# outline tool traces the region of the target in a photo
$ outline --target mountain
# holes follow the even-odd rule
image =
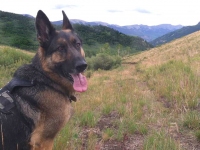
[[[28,14],[23,14],[23,16],[31,18],[35,18],[34,17]]]
[[[171,41],[175,39],[180,38],[187,35],[195,32],[200,30],[200,21],[197,25],[191,26],[182,27],[182,28],[169,33],[157,38],[149,43],[153,44],[155,46],[170,42]]]
[[[110,24],[103,22],[98,21],[90,22],[85,21],[78,19],[70,19],[70,22],[73,24],[81,24],[85,25],[96,26],[100,25],[110,27],[108,26],[112,26]],[[62,20],[58,21],[53,21],[52,23],[56,25],[62,25]]]
[[[151,41],[161,36],[173,31],[181,28],[183,26],[179,25],[162,24],[160,25],[152,26],[142,25],[138,25],[122,26],[116,26],[112,25],[109,27],[113,27],[112,28],[121,32],[128,35],[132,35],[133,37],[133,35],[138,36],[146,40],[147,41]]]
[[[82,20],[76,19],[70,19],[70,22],[73,24],[79,24],[88,25],[88,22]],[[56,25],[62,25],[63,21],[61,20],[59,21],[53,21],[52,23]]]
[[[179,29],[184,26],[178,25],[163,24],[154,26],[140,25],[134,25],[122,26],[111,24],[110,24],[103,22],[88,22],[81,20],[76,19],[72,19],[69,21],[73,24],[78,24],[89,25],[93,26],[100,25],[104,26],[109,27],[127,35],[134,36],[138,36],[144,39],[149,42],[159,37],[168,33],[176,30]],[[61,25],[62,23],[62,21],[54,21],[56,22],[52,22],[57,25]]]

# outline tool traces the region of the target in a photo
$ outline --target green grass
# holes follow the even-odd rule
[[[70,126],[66,126],[60,133],[56,140],[55,139],[55,143],[54,147],[56,147],[58,149],[64,149],[65,147],[70,145],[71,144],[65,141],[67,141],[74,140],[75,142],[78,136],[77,137],[77,133],[73,133],[75,132],[75,130],[71,130],[71,127]]]
[[[198,141],[200,141],[200,130],[197,130],[195,133],[195,135]]]
[[[200,129],[200,116],[199,112],[195,111],[190,111],[188,112],[184,115],[183,124],[185,127],[192,129]]]
[[[108,115],[109,114],[114,110],[113,105],[104,105],[102,111],[103,116],[104,115]]]
[[[107,128],[103,131],[102,135],[103,133],[102,138],[105,142],[106,141],[111,140],[115,133],[115,131],[114,130],[110,128]]]
[[[144,124],[137,124],[137,122],[131,119],[132,120],[127,120],[125,124],[126,129],[127,133],[134,134],[139,134],[146,135],[148,131],[147,126]]]
[[[82,126],[85,127],[83,126],[94,127],[96,125],[97,121],[96,117],[95,116],[94,112],[90,111],[86,111],[88,112],[83,112],[79,118],[80,126]]]
[[[154,131],[154,133],[150,134],[145,140],[143,149],[146,150],[178,150],[180,149],[179,144],[180,143],[178,143],[163,131],[157,132],[159,131]]]

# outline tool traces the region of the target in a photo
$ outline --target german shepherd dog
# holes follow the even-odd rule
[[[31,63],[21,66],[14,74],[14,78],[29,81],[34,81],[34,86],[23,86],[14,88],[11,94],[14,100],[15,107],[12,108],[10,114],[1,113],[0,117],[1,123],[0,130],[0,150],[52,150],[55,137],[68,121],[73,113],[73,109],[71,105],[71,101],[76,99],[74,95],[75,91],[82,92],[87,90],[87,84],[86,77],[82,74],[87,66],[81,40],[74,30],[64,11],[62,11],[63,15],[63,23],[62,30],[58,31],[55,29],[45,14],[40,10],[39,10],[36,17],[36,23],[35,23],[37,34],[37,38],[39,42],[39,47]]]

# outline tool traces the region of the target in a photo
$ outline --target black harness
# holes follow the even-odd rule
[[[32,81],[23,80],[19,78],[15,78],[17,77],[14,78],[6,85],[1,89],[0,90],[0,112],[4,113],[5,114],[10,114],[10,110],[14,107],[15,107],[15,104],[13,96],[12,97],[11,92],[15,89],[13,88],[20,87],[29,87],[35,85],[35,83],[32,79]],[[71,103],[72,101],[76,102],[76,97],[74,95],[69,95],[71,96],[68,96]]]
[[[33,79],[32,81],[28,81],[17,78],[13,78],[10,82],[1,89],[0,90],[0,112],[4,113],[5,114],[9,114],[11,109],[16,106],[15,105],[14,100],[11,94],[11,93],[15,87],[29,87],[34,85]]]

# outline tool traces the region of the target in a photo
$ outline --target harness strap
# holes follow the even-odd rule
[[[10,93],[12,92],[15,87],[29,87],[34,85],[33,79],[32,81],[23,80],[15,77],[16,78],[14,78],[6,85],[1,89],[0,90],[0,110],[1,112],[6,114],[10,113],[10,110],[15,106],[13,97],[12,96]]]
[[[4,86],[1,90],[8,91],[12,92],[15,87],[26,87],[33,86],[34,85],[34,81],[33,80],[31,81],[23,80],[19,78],[14,77],[8,84]]]

